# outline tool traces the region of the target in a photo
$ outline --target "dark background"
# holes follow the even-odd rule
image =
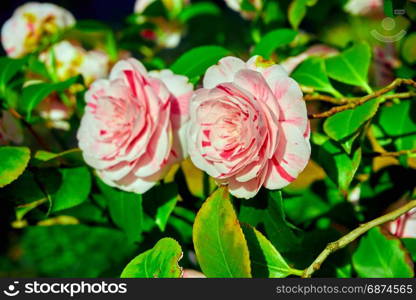
[[[38,2],[45,2],[54,3],[67,9],[74,15],[76,19],[95,19],[116,24],[122,21],[125,17],[133,12],[135,0],[52,0],[48,1],[35,1]],[[0,0],[0,24],[2,25],[13,13],[15,9],[23,4],[32,1],[24,0]]]
[[[9,18],[10,18],[16,8],[27,2],[45,2],[54,3],[67,9],[74,15],[76,19],[93,19],[103,21],[118,27],[125,17],[133,13],[134,9],[135,0],[52,0],[48,1],[12,0],[0,0],[0,25],[2,25]],[[218,6],[225,6],[224,1],[222,0],[214,0]],[[192,0],[192,2],[200,2],[197,0]]]

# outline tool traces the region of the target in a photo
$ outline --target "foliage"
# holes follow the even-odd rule
[[[1,230],[8,233],[2,237],[1,276],[99,277],[181,277],[185,268],[201,270],[206,277],[258,277],[279,278],[302,275],[329,243],[333,242],[367,222],[384,216],[415,199],[416,153],[416,26],[415,19],[416,3],[408,2],[408,14],[394,19],[399,30],[405,30],[407,35],[391,44],[380,41],[371,33],[375,30],[387,34],[381,25],[385,13],[356,16],[345,10],[345,1],[301,0],[265,1],[260,9],[248,3],[237,12],[230,9],[221,1],[205,1],[177,2],[171,10],[161,1],[156,1],[142,12],[126,16],[122,26],[110,26],[94,20],[80,20],[50,44],[69,38],[88,49],[99,49],[109,56],[112,65],[127,52],[152,70],[168,68],[175,73],[187,76],[195,88],[200,88],[205,71],[222,58],[230,55],[246,59],[255,54],[285,66],[293,57],[298,60],[290,76],[302,87],[310,118],[312,157],[306,168],[293,183],[282,189],[273,191],[262,188],[254,198],[248,200],[233,198],[224,186],[217,186],[214,179],[194,166],[189,159],[176,163],[157,185],[144,194],[124,191],[104,183],[86,161],[77,145],[76,134],[86,105],[84,96],[88,89],[88,83],[82,74],[73,74],[64,80],[57,79],[56,72],[38,59],[41,49],[19,59],[0,56],[0,200],[3,206],[0,215]],[[327,258],[313,276],[336,277],[414,277],[416,257],[416,234],[413,210],[410,235],[393,229],[398,216],[408,216],[404,212],[375,226],[368,225],[368,230]],[[69,111],[59,122],[44,114],[48,101],[56,101]],[[8,135],[4,123],[7,114],[23,129],[22,141],[16,142],[17,132]],[[330,53],[305,54],[310,46],[322,44],[335,50]],[[181,41],[174,47],[166,46],[166,35],[173,29]]]

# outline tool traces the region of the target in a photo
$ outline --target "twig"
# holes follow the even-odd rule
[[[337,113],[347,110],[352,109],[365,103],[371,100],[379,97],[393,90],[401,85],[408,85],[412,86],[416,88],[416,82],[411,79],[395,79],[392,83],[381,89],[375,92],[360,98],[357,98],[343,105],[337,106],[332,108],[327,111],[321,113],[317,113],[308,115],[309,119],[317,119],[329,117]],[[413,93],[409,92],[410,93],[401,93],[400,96],[403,97],[406,95],[412,97]],[[333,99],[329,100],[329,98],[325,97],[326,100],[332,101]],[[385,97],[391,97],[394,95],[389,95]]]
[[[416,149],[412,149],[410,150],[402,150],[394,152],[381,151],[379,152],[366,153],[365,155],[375,157],[379,157],[377,156],[384,157],[397,157],[403,155],[407,155],[411,154],[416,153]]]
[[[310,278],[314,272],[318,270],[329,255],[334,252],[343,248],[350,243],[371,229],[380,225],[394,220],[416,207],[416,200],[412,200],[405,205],[387,214],[361,225],[357,228],[349,233],[338,240],[334,242],[328,244],[326,248],[322,251],[312,264],[305,270],[302,276],[304,278]]]
[[[46,142],[43,139],[34,129],[31,124],[24,119],[15,109],[11,108],[9,108],[9,112],[17,119],[21,121],[22,121],[23,124],[33,136],[41,147],[45,150],[48,151],[50,151],[50,149]]]
[[[330,103],[338,105],[342,105],[359,100],[361,98],[357,97],[353,97],[337,98],[331,96],[319,94],[308,94],[304,96],[304,100],[307,101],[321,101]],[[389,95],[382,97],[386,100],[397,99],[404,99],[409,98],[416,97],[416,92],[404,92],[402,93],[397,93]]]

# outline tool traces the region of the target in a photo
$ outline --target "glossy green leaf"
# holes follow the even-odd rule
[[[227,49],[217,46],[200,46],[202,47],[197,47],[185,53],[176,60],[171,67],[171,69],[174,73],[184,75],[188,77],[188,78],[192,78],[203,75],[207,69],[211,66],[215,64],[222,58],[231,53]]]
[[[359,277],[370,278],[383,278],[406,277],[414,277],[413,265],[409,262],[410,258],[397,238],[385,236],[379,228],[374,228],[367,233],[360,241],[359,245],[352,258],[353,265]]]
[[[178,261],[182,258],[182,250],[179,244],[173,238],[163,238],[156,243],[156,244],[153,248],[137,256],[129,262],[122,272],[120,278],[179,278],[182,274],[182,268],[178,265]]]
[[[55,212],[72,207],[76,206],[87,200],[89,194],[91,189],[91,176],[89,171],[87,167],[79,167],[75,168],[63,168],[59,170],[62,176],[62,182],[59,188],[53,198],[52,203],[51,212]]]
[[[330,82],[326,73],[325,64],[322,58],[315,57],[311,57],[305,61],[299,66],[295,70],[291,75],[299,84],[309,87],[314,88],[315,90],[329,93],[337,97],[341,97],[340,93],[336,90],[334,88]]]
[[[351,136],[367,121],[373,117],[376,113],[378,109],[379,104],[378,99],[373,99],[353,109],[346,110],[336,114],[332,116],[325,120],[323,127],[326,134],[333,139],[337,141],[340,141]]]
[[[30,85],[24,88],[22,93],[22,97],[20,107],[27,115],[27,119],[30,120],[32,111],[43,100],[54,91],[61,92],[67,89],[79,80],[78,76],[69,79],[65,81],[56,83],[42,83]]]
[[[263,223],[267,235],[278,251],[283,252],[289,251],[299,245],[300,241],[294,232],[294,226],[287,222],[283,207],[282,195],[280,191],[276,191],[260,190],[260,191],[255,198],[247,200],[241,203],[239,215],[241,222],[249,224],[255,227]]]
[[[255,55],[259,55],[267,59],[270,57],[277,48],[287,45],[292,42],[296,38],[297,32],[293,30],[289,29],[278,29],[270,32],[263,36],[259,42],[255,47],[252,54]]]
[[[223,186],[214,192],[205,202],[199,211],[196,217],[193,229],[193,240],[197,258],[203,272],[208,277],[231,278],[251,277],[251,270],[250,265],[249,252],[245,238],[236,215],[233,208],[228,191]]]
[[[20,259],[24,260],[25,268],[32,269],[35,274],[42,274],[46,277],[56,277],[71,278],[84,277],[88,278],[105,277],[109,277],[113,278],[118,277],[123,266],[129,257],[133,257],[137,250],[133,245],[129,245],[123,233],[117,230],[111,228],[100,226],[89,226],[82,224],[67,226],[29,226],[22,231],[19,239],[20,243],[21,254]],[[19,272],[18,268],[14,264],[12,272]],[[6,271],[2,263],[2,271]]]
[[[249,225],[243,225],[242,228],[246,239],[250,254],[251,268],[253,277],[258,278],[283,278],[293,273],[292,270],[281,255],[267,238],[257,230]]]
[[[310,221],[326,213],[330,210],[330,205],[324,201],[320,196],[314,193],[310,190],[305,190],[298,195],[294,195],[289,197],[285,197],[283,203],[286,213],[295,224],[299,224]]]
[[[208,2],[202,2],[186,6],[181,12],[178,17],[180,21],[185,23],[194,18],[205,15],[212,15],[217,16],[221,14],[221,10],[214,3]]]
[[[317,0],[294,0],[289,4],[288,17],[289,21],[293,28],[297,29],[305,16],[307,11],[307,6],[312,6],[316,4]]]
[[[412,260],[416,262],[416,238],[403,238],[402,241],[405,247],[411,255],[412,256]]]
[[[9,184],[15,180],[23,173],[27,166],[30,158],[30,152],[29,148],[25,147],[2,146],[0,149],[0,187],[4,187],[5,185]]]
[[[366,92],[371,93],[372,91],[368,84],[368,74],[371,58],[371,50],[368,44],[362,43],[354,46],[344,51],[340,54],[336,56],[328,58],[326,61],[326,67],[328,76],[338,81],[348,84],[362,87]]]
[[[348,155],[337,143],[329,139],[317,146],[316,151],[312,151],[315,161],[319,163],[324,169],[327,174],[331,180],[341,188],[341,190],[347,190],[356,172],[361,161],[362,152],[361,148],[357,148],[352,154]]]
[[[416,102],[412,100],[407,101],[403,101],[398,104],[393,104],[389,106],[385,106],[380,110],[378,122],[383,132],[393,139],[393,142],[397,150],[408,150],[416,148],[416,121],[414,117],[416,112]]]
[[[167,184],[163,184],[155,187],[150,190],[143,195],[143,202],[144,208],[147,214],[155,220],[155,222],[162,232],[165,230],[168,220],[177,203],[179,195],[178,194],[177,185],[174,183]]]
[[[131,241],[135,242],[140,240],[143,229],[144,215],[142,201],[142,195],[123,191],[108,186],[101,181],[97,181],[98,185],[101,191],[102,191],[108,202],[110,215],[114,223],[125,232],[129,239]]]
[[[36,152],[30,164],[39,167],[46,167],[63,165],[74,166],[79,166],[84,163],[81,150],[79,148],[75,148],[58,153],[53,153],[48,151],[40,150]]]
[[[338,278],[351,278],[352,276],[352,265],[349,263],[341,267],[337,267],[335,270],[337,279]]]
[[[0,57],[0,96],[4,93],[8,82],[13,78],[13,76],[17,74],[17,72],[21,71],[23,67],[27,61],[28,60],[24,58],[22,59],[14,59],[7,57]]]
[[[401,52],[404,59],[410,64],[414,64],[416,61],[416,33],[413,33],[408,35],[403,43],[402,49]]]
[[[268,237],[272,242],[275,247],[281,252],[289,251],[295,247],[300,241],[293,231],[294,226],[287,222],[283,207],[282,195],[280,191],[268,191],[268,208],[265,213],[265,217],[264,222],[265,230]]]
[[[286,18],[285,14],[283,11],[279,2],[272,1],[272,2],[269,1],[265,3],[265,6],[263,15],[263,19],[266,25],[272,22],[283,22]]]

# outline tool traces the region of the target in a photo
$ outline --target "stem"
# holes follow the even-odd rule
[[[303,278],[310,278],[315,271],[319,270],[322,264],[330,254],[334,252],[343,248],[371,229],[380,225],[394,220],[416,207],[416,200],[412,200],[405,205],[387,214],[373,220],[369,222],[363,224],[338,240],[334,242],[329,243],[326,248],[322,251],[312,264],[306,269],[302,275]]]
[[[304,271],[305,270],[301,270],[292,268],[290,270],[290,275],[301,276],[303,275]]]
[[[307,101],[321,101],[330,103],[338,105],[341,105],[356,101],[360,99],[360,98],[355,97],[347,98],[349,97],[341,98],[337,98],[326,95],[320,94],[315,94],[313,95],[309,94],[304,96],[304,100]],[[404,99],[409,98],[416,97],[416,92],[405,92],[401,93],[397,93],[383,96],[384,100],[400,99]]]
[[[352,109],[365,103],[371,100],[379,97],[389,92],[402,85],[407,85],[412,86],[416,88],[416,82],[411,79],[395,79],[392,83],[381,89],[375,92],[359,98],[350,98],[347,104],[334,107],[325,112],[307,115],[311,119],[317,119],[329,117],[337,113],[347,110]],[[333,103],[335,98],[325,96],[321,95],[319,100],[325,99],[325,101]],[[408,96],[413,97],[415,94],[411,92],[407,93],[403,93],[395,95],[400,95],[400,97]],[[338,103],[344,101],[349,98],[340,99]],[[389,95],[385,96],[390,98],[394,95]]]
[[[416,153],[416,149],[413,149],[409,150],[402,150],[394,152],[379,152],[367,153],[366,155],[374,157],[382,156],[380,157],[397,157],[403,155],[407,155],[411,154]]]

